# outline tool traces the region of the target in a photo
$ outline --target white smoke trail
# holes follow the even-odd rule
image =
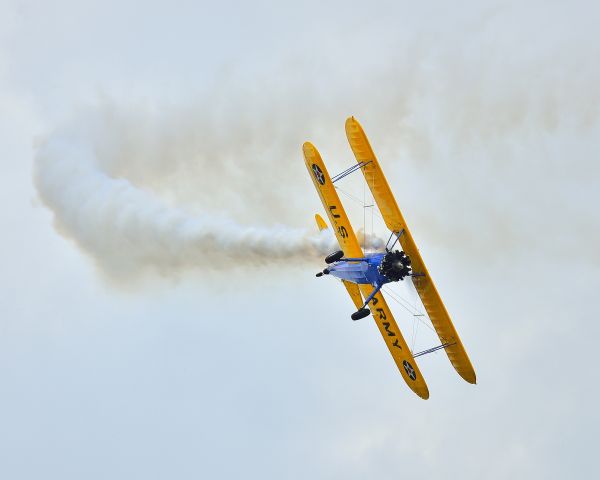
[[[277,260],[299,259],[334,251],[334,237],[327,231],[311,235],[306,231],[282,225],[269,227],[245,226],[225,217],[213,215],[194,216],[167,205],[154,195],[134,186],[127,179],[113,178],[97,168],[92,147],[64,138],[51,138],[39,151],[36,158],[35,183],[42,201],[54,211],[56,227],[60,232],[74,240],[112,273],[124,272],[146,267],[155,267],[162,272],[183,267],[204,266],[219,267],[219,263],[233,260],[240,263],[264,264]]]
[[[555,215],[546,214],[546,205],[559,200],[565,218],[579,218],[570,214],[588,209],[592,219],[594,203],[579,201],[583,184],[589,192],[595,189],[598,126],[598,66],[588,59],[596,57],[597,47],[589,48],[585,36],[553,50],[522,50],[509,43],[511,55],[499,63],[484,50],[456,51],[450,46],[429,47],[419,39],[420,50],[407,49],[378,72],[350,83],[333,78],[326,96],[308,87],[287,88],[290,77],[275,76],[283,86],[279,91],[264,80],[256,91],[233,94],[235,84],[215,100],[197,108],[187,106],[174,113],[164,106],[130,117],[127,107],[98,109],[92,118],[78,119],[77,126],[51,136],[38,151],[35,160],[35,182],[40,198],[53,212],[57,229],[91,255],[103,270],[119,275],[137,274],[148,268],[167,273],[195,267],[229,268],[234,264],[265,264],[279,260],[300,260],[336,249],[332,235],[312,233],[282,225],[256,227],[277,222],[294,222],[297,214],[306,215],[305,195],[318,203],[309,181],[287,182],[305,175],[299,147],[304,140],[323,138],[338,125],[341,141],[343,117],[353,113],[363,120],[391,179],[396,171],[399,200],[412,199],[409,222],[418,217],[421,229],[467,256],[479,254],[487,258],[490,250],[528,244],[534,237],[539,248],[582,252],[574,236],[548,243],[538,232],[554,229]],[[573,226],[586,234],[580,237],[597,238],[598,230],[592,221]],[[470,214],[445,216],[439,213],[446,202]],[[599,255],[592,247],[585,255]],[[427,176],[421,183],[410,181]]]
[[[335,250],[335,240],[329,230],[312,234],[304,230],[283,225],[267,227],[243,225],[231,219],[217,214],[192,215],[179,208],[169,206],[155,195],[135,186],[127,179],[112,177],[100,168],[92,144],[82,139],[62,134],[51,137],[36,154],[34,181],[41,199],[53,211],[56,229],[74,241],[95,259],[104,270],[113,275],[138,273],[147,268],[153,268],[163,273],[183,268],[204,267],[220,268],[231,265],[232,261],[238,264],[265,264],[281,260],[297,260],[320,256]]]

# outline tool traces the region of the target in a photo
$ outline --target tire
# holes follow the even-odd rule
[[[342,259],[344,255],[343,251],[340,250],[325,257],[325,262],[328,264],[334,263]]]
[[[366,317],[371,313],[369,309],[367,308],[362,308],[357,311],[351,315],[352,320],[356,321]]]

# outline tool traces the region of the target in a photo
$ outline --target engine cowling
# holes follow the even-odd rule
[[[402,280],[411,273],[411,262],[409,257],[404,253],[406,252],[396,250],[396,251],[386,253],[378,267],[379,273],[391,281],[398,281]]]

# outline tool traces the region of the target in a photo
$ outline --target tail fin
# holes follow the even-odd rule
[[[315,218],[319,231],[322,231],[328,228],[327,224],[319,214],[315,214]]]

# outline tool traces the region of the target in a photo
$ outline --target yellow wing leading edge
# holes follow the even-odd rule
[[[355,258],[363,258],[363,253],[326,168],[317,149],[311,143],[307,142],[303,145],[303,152],[306,166],[316,188],[340,246],[346,257]],[[390,310],[380,291],[373,298],[369,304],[374,319],[402,376],[409,387],[419,396],[424,399],[429,398],[429,392],[425,381],[410,351]],[[369,285],[359,285],[359,291],[355,290],[356,285],[349,282],[343,282],[357,308],[362,305],[360,293],[366,298],[370,294],[373,287]],[[317,224],[320,230],[323,222],[321,216],[316,216]]]
[[[400,235],[400,242],[403,249],[412,260],[412,269],[416,276],[411,277],[423,304],[442,344],[450,345],[445,350],[452,365],[462,378],[471,383],[476,383],[476,375],[472,365],[447,311],[425,265],[408,227],[402,215],[381,168],[365,134],[360,124],[354,117],[349,117],[346,122],[345,127],[348,140],[358,163],[365,163],[361,170],[383,217],[387,227],[397,235]]]

